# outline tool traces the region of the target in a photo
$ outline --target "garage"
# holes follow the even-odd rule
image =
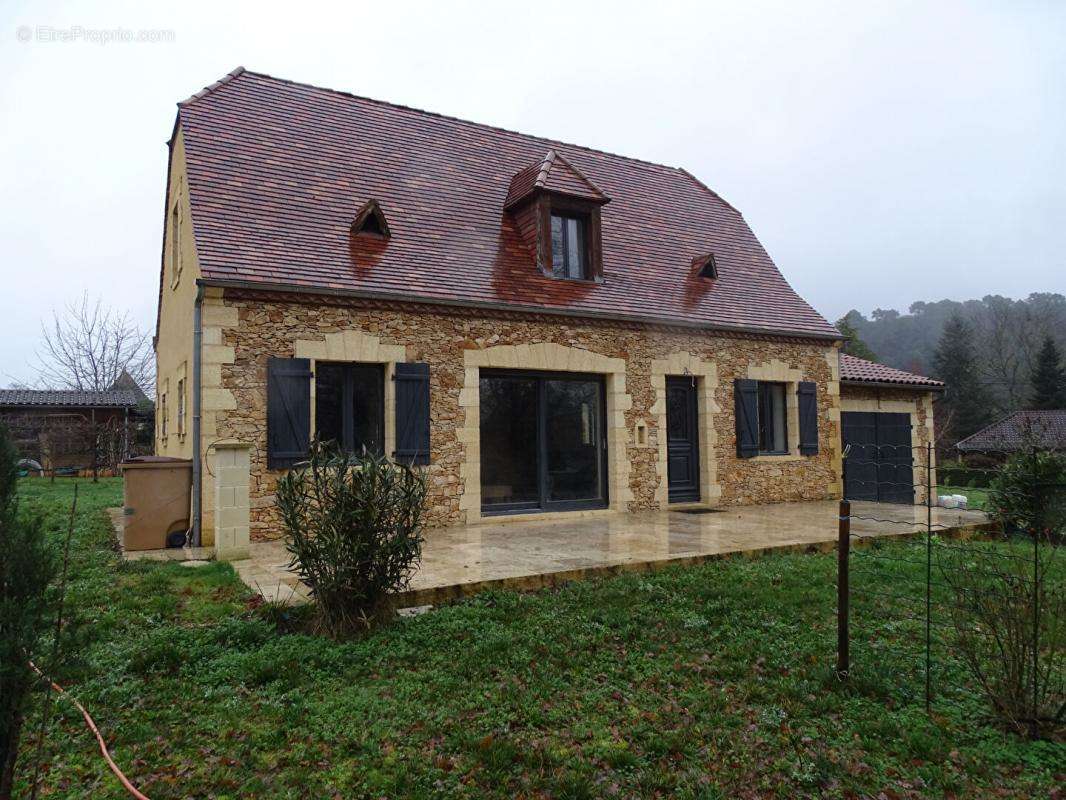
[[[846,499],[911,504],[915,502],[911,415],[906,413],[844,411],[841,416],[843,442],[847,456],[844,463],[844,490]]]

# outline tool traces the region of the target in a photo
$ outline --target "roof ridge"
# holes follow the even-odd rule
[[[543,188],[545,186],[557,155],[554,149],[549,149],[541,162],[537,176],[534,182],[534,186]]]
[[[181,107],[187,106],[208,95],[248,71],[243,66],[239,66],[218,80],[195,93],[183,101],[179,101],[177,105]]]
[[[743,213],[718,193],[713,190],[702,181],[697,178],[683,167],[674,168],[686,176],[699,187],[743,218]]]
[[[680,168],[644,159],[586,146],[490,124],[403,104],[378,99],[334,88],[279,77],[266,73],[239,67],[215,83],[178,105],[182,106],[206,95],[240,75],[249,75],[292,86],[312,89],[379,105],[400,109],[476,127],[522,136],[545,143],[554,149],[554,145],[561,145],[590,153],[622,159],[639,165],[671,171],[676,171]],[[735,211],[734,207],[694,178],[698,183]]]

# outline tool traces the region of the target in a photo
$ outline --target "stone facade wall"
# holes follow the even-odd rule
[[[907,413],[911,415],[912,443],[916,503],[925,503],[927,473],[926,466],[927,456],[932,469],[929,478],[935,494],[936,480],[935,431],[934,424],[933,401],[937,393],[926,391],[886,389],[845,384],[841,388],[841,411]],[[934,445],[930,452],[929,443]]]
[[[236,310],[235,324],[222,324],[220,345],[231,349],[231,362],[221,364],[221,382],[227,401],[216,403],[210,430],[218,439],[251,443],[251,538],[268,538],[279,533],[272,497],[279,472],[266,469],[266,358],[308,355],[318,346],[328,359],[355,347],[365,360],[389,361],[402,353],[406,360],[431,364],[431,446],[429,522],[436,526],[477,520],[480,511],[463,502],[468,480],[476,477],[479,461],[474,400],[478,367],[537,366],[542,369],[605,371],[609,385],[608,457],[620,486],[612,486],[612,510],[654,509],[663,502],[666,473],[660,439],[664,422],[660,385],[666,371],[692,364],[704,390],[700,421],[714,427],[702,441],[713,445],[715,496],[703,498],[708,504],[742,504],[840,497],[840,390],[835,347],[821,342],[764,338],[737,338],[709,332],[657,329],[547,317],[472,316],[458,311],[300,304],[224,297],[225,307]],[[819,416],[819,453],[815,456],[788,455],[738,459],[735,452],[733,378],[774,376],[816,381]]]

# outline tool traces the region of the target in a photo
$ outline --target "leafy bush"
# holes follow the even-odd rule
[[[36,680],[27,662],[38,655],[41,641],[50,625],[50,608],[47,591],[55,571],[54,556],[46,541],[40,519],[19,512],[16,496],[17,480],[16,453],[5,426],[0,423],[0,798],[10,797],[18,745],[28,702]]]
[[[989,499],[991,511],[1006,533],[1022,532],[1032,535],[1060,537],[1066,524],[1066,455],[1049,451],[1015,453],[996,473],[990,483]]]
[[[1066,589],[1057,560],[1062,556],[1060,543],[1066,521],[1066,459],[1056,453],[1031,451],[1015,454],[995,473],[990,483],[989,510],[1002,527],[1003,540],[942,547],[940,570],[953,595],[952,612],[958,650],[998,717],[1015,729],[1034,737],[1051,735],[1063,724],[1066,707]]]
[[[423,509],[427,491],[424,473],[373,455],[351,456],[318,441],[312,444],[309,460],[293,469],[278,482],[276,497],[286,530],[286,545],[291,557],[290,565],[310,590],[319,613],[319,622],[330,635],[339,637],[363,629],[388,612],[389,595],[407,588],[421,558]]]

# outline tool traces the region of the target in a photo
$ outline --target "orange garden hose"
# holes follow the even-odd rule
[[[59,685],[45,676],[32,661],[28,664],[39,676],[48,682],[53,690],[69,699],[80,711],[88,727],[97,740],[100,750],[111,770],[131,796],[140,800],[149,800],[149,798],[134,787],[114,761],[111,756],[104,740],[91,716],[78,700],[68,693]]]

